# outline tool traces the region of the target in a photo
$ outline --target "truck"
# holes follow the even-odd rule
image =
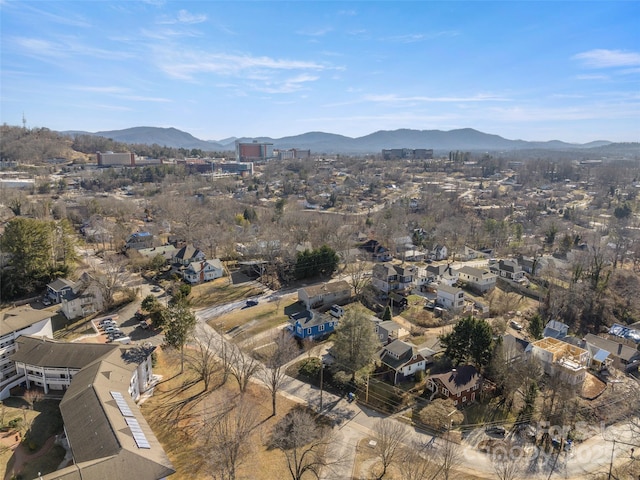
[[[340,306],[336,304],[332,305],[329,311],[330,315],[336,318],[341,318],[344,314],[344,309]]]

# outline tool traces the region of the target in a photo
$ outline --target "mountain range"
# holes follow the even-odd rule
[[[280,138],[261,137],[251,138],[227,138],[219,141],[201,140],[186,132],[173,128],[145,127],[134,127],[129,129],[95,132],[73,131],[59,132],[66,135],[86,134],[106,137],[118,142],[133,144],[156,144],[164,146],[179,148],[200,149],[206,151],[224,151],[235,150],[235,141],[249,142],[253,141],[273,143],[275,149],[288,149],[292,148],[309,149],[314,153],[337,153],[352,154],[379,153],[382,149],[401,148],[426,148],[441,152],[454,150],[473,151],[498,151],[532,149],[560,150],[571,149],[582,149],[605,146],[613,143],[608,141],[596,141],[584,144],[573,144],[557,140],[540,142],[506,139],[497,135],[485,133],[469,128],[446,131],[401,129],[391,131],[383,130],[361,137],[353,138],[341,135],[321,132],[312,132]]]

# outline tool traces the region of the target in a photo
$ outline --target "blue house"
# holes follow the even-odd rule
[[[289,316],[290,325],[288,327],[294,337],[302,340],[307,339],[313,339],[328,335],[336,329],[338,323],[338,319],[332,316],[309,310],[303,311]]]

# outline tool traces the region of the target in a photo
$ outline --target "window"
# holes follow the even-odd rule
[[[463,403],[467,401],[467,397],[465,396],[464,395],[462,399]]]
[[[307,329],[307,334],[310,335],[311,335],[312,331],[312,329],[310,328]]]
[[[324,325],[319,325],[319,331],[324,331],[324,327],[325,329]]]
[[[458,401],[456,400],[454,400],[454,406],[457,406],[458,405]]]

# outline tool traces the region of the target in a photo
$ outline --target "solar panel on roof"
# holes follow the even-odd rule
[[[137,420],[137,419],[130,417],[125,417],[125,420],[131,431],[138,448],[143,448],[150,449],[151,447],[148,441]]]
[[[111,391],[110,392],[116,403],[121,413],[125,417],[132,417],[134,416],[131,410],[125,400],[123,396],[120,392]]]

